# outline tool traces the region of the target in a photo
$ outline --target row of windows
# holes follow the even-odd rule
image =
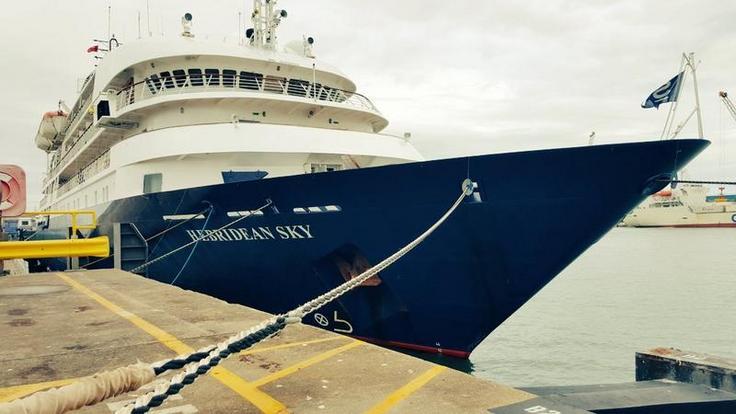
[[[96,190],[91,193],[92,197],[88,197],[91,195],[85,193],[83,197],[79,197],[68,201],[63,208],[67,210],[74,209],[72,210],[88,208],[96,205],[100,202],[105,202],[109,201],[109,190],[108,186],[104,186],[101,190]]]
[[[665,208],[669,207],[673,207],[682,206],[683,204],[679,201],[671,201],[669,202],[661,202],[653,203],[649,206],[652,207],[665,207]]]
[[[163,88],[169,89],[191,86],[216,86],[281,93],[302,97],[306,97],[309,93],[311,84],[307,81],[299,79],[290,79],[262,74],[260,73],[227,69],[209,68],[205,69],[191,68],[187,70],[179,69],[171,71],[163,71],[158,74],[152,74],[146,80],[150,93],[155,94]],[[327,100],[332,93],[340,90],[315,83],[314,89],[318,94],[318,99]]]

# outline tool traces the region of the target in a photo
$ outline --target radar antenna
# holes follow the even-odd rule
[[[251,16],[253,27],[246,32],[246,36],[249,40],[251,45],[268,49],[275,49],[277,45],[277,39],[276,30],[282,19],[287,17],[286,10],[276,8],[277,0],[253,0],[253,11]]]

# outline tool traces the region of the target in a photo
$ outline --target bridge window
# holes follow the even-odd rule
[[[150,91],[152,94],[156,94],[161,87],[161,82],[159,76],[156,74],[152,74],[146,81]]]
[[[188,72],[190,80],[190,84],[193,86],[202,86],[203,84],[202,72],[201,69],[189,69]]]
[[[167,88],[174,88],[174,84],[173,79],[169,71],[165,71],[160,73],[162,80],[163,85]]]
[[[318,98],[320,100],[329,100],[339,102],[345,101],[348,97],[344,92],[318,83],[314,84],[302,79],[288,79],[284,77],[272,76],[254,72],[227,69],[207,68],[203,70],[198,68],[179,69],[152,74],[145,79],[148,89],[152,95],[160,92],[162,88],[170,89],[191,86],[220,86],[228,88],[236,88],[277,93],[300,97]]]
[[[220,84],[220,76],[219,69],[205,69],[205,84],[209,86],[219,86]]]
[[[239,75],[239,87],[243,89],[258,90],[260,89],[260,84],[262,83],[263,75],[258,73],[249,72],[241,71]]]
[[[178,69],[180,70],[173,70],[174,79],[177,87],[184,87],[186,82],[186,73],[184,70]]]
[[[227,69],[223,69],[222,73],[223,81],[223,86],[231,88],[234,87],[235,83],[235,77],[237,72],[234,70]]]
[[[162,187],[162,173],[156,173],[152,174],[148,174],[144,175],[143,189],[143,193],[146,194],[157,192],[160,192]]]
[[[327,100],[332,89],[326,86],[320,85],[320,86],[317,90],[319,94],[318,95],[319,99],[322,100]]]
[[[318,83],[316,83],[312,85],[312,88],[310,97],[320,97],[322,89],[322,85]]]
[[[309,88],[309,82],[303,80],[295,79],[290,79],[288,85],[287,91],[289,95],[299,96],[301,97],[305,97]]]

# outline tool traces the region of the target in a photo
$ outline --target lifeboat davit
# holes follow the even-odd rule
[[[35,139],[35,142],[38,148],[47,152],[53,151],[57,149],[63,140],[63,132],[66,128],[68,123],[68,114],[60,110],[44,113]]]

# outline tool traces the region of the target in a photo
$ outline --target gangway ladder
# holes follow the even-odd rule
[[[148,244],[134,223],[113,223],[113,230],[114,262],[114,268],[130,271],[147,262],[148,257]],[[147,267],[140,269],[137,273],[145,275]]]
[[[733,118],[736,122],[736,107],[732,101],[730,99],[726,91],[721,91],[720,90],[719,95],[722,101]]]

